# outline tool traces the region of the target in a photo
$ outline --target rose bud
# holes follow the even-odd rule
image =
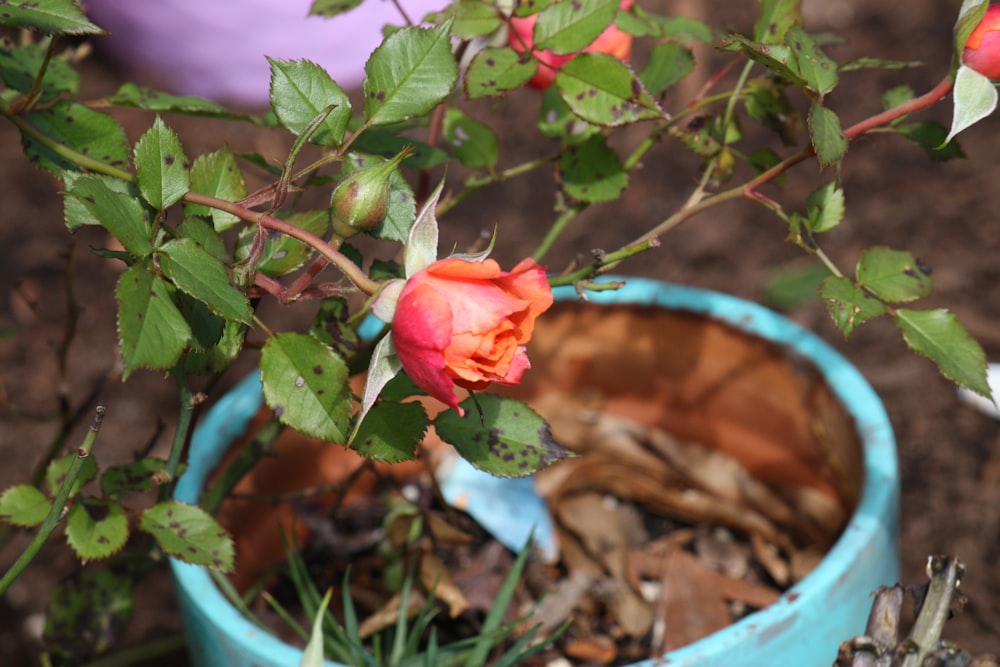
[[[632,36],[612,24],[601,33],[584,51],[608,54],[626,62],[631,58]],[[546,50],[532,50],[532,54],[539,62],[538,70],[534,77],[529,81],[529,85],[541,90],[547,89],[552,83],[559,68],[565,63],[574,58],[578,54],[558,55]],[[512,17],[511,22],[511,30],[509,34],[509,44],[515,51],[522,53],[533,46],[533,33],[538,14],[525,17]],[[634,4],[634,0],[622,0],[619,6],[626,11]]]
[[[410,277],[400,293],[392,323],[392,338],[402,367],[417,386],[462,414],[454,389],[455,385],[472,390],[482,389],[491,383],[517,384],[530,365],[524,346],[532,335],[536,318],[551,306],[553,297],[543,268],[530,258],[523,260],[510,272],[502,271],[494,260],[473,261],[457,258],[448,258],[437,261]]]
[[[388,161],[352,172],[338,184],[331,197],[332,222],[334,231],[343,238],[349,238],[360,232],[372,229],[384,220],[389,210],[391,189],[391,179],[397,167],[412,151],[405,150]]]
[[[983,18],[970,35],[965,46],[963,56],[963,62],[972,69],[991,79],[1000,79],[1000,5],[992,5],[987,10]]]

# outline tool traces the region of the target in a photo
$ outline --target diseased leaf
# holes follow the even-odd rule
[[[143,511],[140,516],[139,529],[151,535],[166,553],[185,562],[204,566],[224,572],[232,572],[234,564],[234,552],[232,540],[226,531],[213,517],[200,507],[171,500],[158,503]]]
[[[347,94],[321,66],[307,60],[282,60],[268,57],[271,69],[270,100],[271,108],[283,126],[295,135],[302,134],[314,119],[322,113],[331,105],[335,107],[310,137],[308,141],[323,146],[337,146],[342,142],[351,116],[351,105]]]
[[[453,18],[432,29],[409,27],[401,29],[389,36],[375,51],[365,65],[366,78],[363,84],[365,115],[374,126],[400,122],[429,112],[444,100],[451,92],[458,77],[458,64],[451,51],[450,32]]]
[[[84,562],[108,558],[122,549],[127,541],[129,533],[129,521],[122,506],[115,501],[95,498],[84,498],[74,503],[66,517],[66,533],[67,541],[77,557]]]
[[[782,43],[788,31],[795,25],[801,23],[802,19],[800,10],[801,0],[761,0],[758,18],[754,26],[754,39],[762,43]]]
[[[167,461],[150,457],[146,457],[132,463],[108,467],[102,472],[100,483],[102,493],[106,496],[113,496],[124,492],[135,491],[149,491],[172,481],[167,473]],[[178,477],[183,471],[183,464],[178,471]]]
[[[633,122],[663,118],[663,112],[643,86],[640,80],[625,63],[607,54],[586,52],[563,65],[556,75],[555,83],[563,99],[576,115],[589,122],[610,127],[625,125]]]
[[[97,174],[86,174],[74,179],[66,194],[65,215],[70,229],[89,224],[98,224],[106,229],[133,257],[144,257],[152,252],[152,230],[147,211],[139,200],[137,189],[121,180]]]
[[[132,614],[134,585],[136,581],[136,573],[122,567],[108,567],[99,569],[88,568],[75,570],[72,574],[60,581],[49,597],[45,610],[45,624],[43,638],[47,651],[55,656],[54,664],[67,665],[77,664],[81,657],[105,653],[119,642],[127,627]]]
[[[538,67],[537,60],[525,54],[520,54],[511,47],[496,47],[484,49],[477,53],[470,64],[464,80],[465,93],[470,99],[497,96],[523,85],[535,75]]]
[[[471,396],[460,404],[466,415],[461,418],[455,410],[444,410],[433,422],[437,433],[442,439],[454,446],[465,459],[475,467],[498,477],[521,477],[529,475],[570,454],[553,439],[547,423],[527,405],[517,400],[490,394],[478,394],[474,400]]]
[[[555,2],[540,12],[534,27],[534,46],[540,50],[547,50],[559,55],[566,55],[580,51],[592,43],[612,22],[618,9],[619,0],[578,0],[571,2]]]
[[[217,151],[200,155],[195,160],[192,167],[190,189],[195,192],[228,201],[237,201],[245,196],[247,192],[243,175],[237,164],[234,155],[225,147]],[[216,230],[220,232],[230,228],[239,223],[240,219],[236,216],[221,210],[200,205],[184,203],[185,214],[205,216],[211,219]]]
[[[129,82],[122,85],[115,94],[105,99],[107,103],[118,106],[141,109],[149,111],[248,121],[263,124],[262,120],[256,117],[232,112],[223,105],[203,98],[191,96],[179,96],[155,90]]]
[[[279,421],[307,435],[328,441],[343,444],[347,442],[351,405],[347,365],[334,351],[313,337],[295,333],[282,333],[269,337],[262,350],[260,364],[264,397]]]
[[[152,127],[143,134],[136,143],[134,150],[134,158],[138,187],[144,198],[153,208],[162,210],[179,201],[190,189],[190,165],[176,134],[163,123],[158,115]]]
[[[491,168],[495,166],[499,155],[498,139],[492,129],[467,115],[458,109],[450,107],[445,110],[443,126],[444,137],[460,162],[470,168]]]
[[[560,155],[559,167],[563,188],[568,195],[580,201],[592,203],[612,201],[619,197],[628,184],[628,176],[617,153],[608,146],[604,135],[594,135],[587,140],[569,148]]]
[[[76,95],[79,84],[79,76],[70,64],[58,58],[49,59],[44,75],[36,90],[35,79],[45,60],[46,47],[41,44],[33,43],[0,49],[0,78],[10,89],[25,93],[33,92],[40,103],[49,103],[63,94]]]
[[[7,488],[0,496],[0,520],[19,527],[31,527],[39,525],[43,522],[51,508],[52,501],[35,487],[28,484],[21,484]]]
[[[887,310],[884,303],[874,298],[862,288],[854,284],[849,278],[831,276],[823,280],[820,289],[820,296],[825,303],[832,318],[846,339],[851,335],[860,324],[885,314]]]
[[[366,413],[353,438],[350,447],[365,457],[389,463],[396,463],[412,459],[417,446],[422,439],[429,423],[427,415],[421,404],[416,402],[402,403],[378,402]]]
[[[538,127],[542,134],[548,138],[561,141],[565,145],[579,143],[601,132],[601,128],[578,117],[570,108],[562,98],[558,89],[554,86],[550,86],[542,96],[542,103],[538,120]]]
[[[846,154],[848,147],[848,141],[842,129],[839,117],[831,110],[823,106],[818,102],[814,102],[810,110],[808,118],[808,124],[812,143],[821,166],[828,166],[840,160]]]
[[[45,479],[50,495],[55,496],[65,480],[73,461],[78,458],[78,454],[72,453],[53,460],[49,464],[46,469]],[[98,470],[95,458],[91,455],[84,459],[77,478],[70,492],[69,499],[74,498],[85,485],[96,478]]]
[[[138,368],[167,369],[176,364],[191,337],[191,330],[174,302],[174,287],[154,273],[151,266],[139,262],[126,270],[119,279],[116,295],[119,306],[118,327],[123,364],[123,374],[125,378]]]
[[[327,18],[331,18],[350,11],[361,5],[363,0],[314,0],[309,11],[309,16],[322,16]]]
[[[0,25],[13,28],[34,30],[49,35],[94,35],[103,34],[105,31],[90,21],[75,0],[35,0],[29,2],[10,0],[0,0]]]
[[[857,281],[860,285],[869,289],[880,298],[893,303],[904,303],[928,296],[932,288],[931,271],[910,253],[878,246],[865,249],[860,259],[856,272]]]
[[[59,100],[49,107],[28,113],[24,117],[25,121],[42,133],[63,145],[89,158],[118,169],[127,169],[129,164],[128,144],[123,128],[110,116],[90,109],[79,102]],[[62,178],[62,172],[79,172],[84,170],[74,162],[59,156],[49,148],[39,143],[31,136],[22,132],[25,153],[33,164],[53,174],[58,178]]]
[[[992,398],[987,376],[986,356],[982,348],[952,313],[945,309],[926,310],[898,309],[894,315],[894,321],[911,350],[934,361],[943,375],[957,384],[988,398]]]

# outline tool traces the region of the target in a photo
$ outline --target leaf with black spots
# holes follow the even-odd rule
[[[92,498],[84,498],[74,503],[66,517],[66,532],[67,542],[79,559],[84,562],[108,558],[122,549],[127,541],[129,533],[129,524],[127,515],[121,505],[112,500]]]
[[[231,573],[234,563],[234,549],[232,539],[223,527],[209,514],[199,507],[171,500],[158,503],[143,511],[140,518],[139,528],[152,536],[165,552],[181,561]]]

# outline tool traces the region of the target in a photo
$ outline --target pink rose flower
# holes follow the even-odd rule
[[[493,382],[516,385],[530,365],[524,346],[532,336],[536,318],[551,306],[553,297],[543,268],[530,258],[523,260],[510,272],[502,271],[494,260],[473,261],[457,258],[447,258],[435,262],[408,279],[399,297],[392,323],[392,337],[401,364],[411,379],[430,395],[463,414],[454,391],[454,385],[473,390],[481,389]]]
[[[626,62],[631,58],[632,36],[612,24],[582,51],[608,54]],[[557,71],[562,65],[576,57],[577,54],[557,55],[547,50],[533,50],[532,53],[539,63],[538,71],[528,84],[540,90],[546,90],[553,82]],[[511,30],[509,36],[509,44],[516,51],[523,54],[526,45],[530,50],[533,44],[533,31],[537,18],[537,14],[522,18],[516,17],[511,19]],[[626,10],[634,4],[634,0],[621,0],[620,9]]]
[[[963,62],[972,69],[991,79],[1000,79],[1000,5],[992,5],[987,10],[983,18],[970,35],[965,46],[963,56]]]

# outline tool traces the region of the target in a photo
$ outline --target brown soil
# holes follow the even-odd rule
[[[112,377],[116,361],[113,291],[119,268],[88,252],[105,241],[91,229],[68,238],[62,225],[61,203],[50,178],[34,170],[21,155],[19,136],[9,124],[0,125],[0,182],[5,204],[0,230],[4,258],[0,265],[0,420],[0,488],[24,481],[56,433],[60,391],[86,416],[98,401],[109,409],[97,454],[103,464],[126,462],[158,435],[153,452],[166,452],[175,401],[171,383],[153,373],[138,373],[124,385]],[[921,581],[928,554],[956,553],[969,568],[961,586],[972,602],[949,626],[948,636],[973,653],[1000,649],[1000,424],[964,405],[932,364],[909,353],[889,322],[867,324],[845,345],[818,301],[794,308],[789,316],[823,335],[859,367],[880,394],[896,430],[903,476],[902,543],[904,581]],[[997,119],[993,117],[960,137],[969,159],[938,165],[900,138],[876,137],[854,145],[843,170],[849,217],[826,241],[825,250],[844,266],[852,266],[861,248],[878,243],[909,249],[934,270],[934,304],[950,307],[982,343],[991,359],[1000,360],[1000,230],[995,211],[1000,211]],[[811,2],[810,28],[852,31],[852,42],[833,48],[839,60],[861,55],[934,63],[918,70],[849,74],[829,101],[848,123],[877,112],[882,90],[906,82],[918,92],[929,90],[945,73],[953,18],[960,3],[917,0],[902,5],[890,0]],[[784,240],[782,224],[748,203],[735,203],[697,217],[664,237],[662,247],[624,266],[622,272],[723,290],[754,300],[764,299],[769,281],[782,269],[806,266],[810,260]],[[550,265],[557,268],[579,251],[617,247],[676,208],[690,192],[693,163],[668,141],[651,156],[622,204],[590,211],[570,232],[573,249],[552,255]],[[0,652],[5,664],[34,664],[31,633],[53,583],[76,567],[63,544],[47,548],[0,603]],[[506,265],[534,245],[531,212],[551,209],[545,188],[535,178],[513,182],[495,197],[475,199],[455,212],[451,219],[464,221],[454,240],[465,244],[500,220],[507,238],[497,254]],[[179,628],[168,577],[161,571],[143,583],[138,592],[136,617],[124,641],[130,646],[173,633]],[[63,284],[67,256],[73,256],[73,288],[81,309],[64,382],[52,354],[68,316]],[[169,119],[192,151],[217,146],[221,135],[215,123],[189,119]],[[782,198],[792,208],[817,184],[834,176],[808,164],[798,168]],[[85,94],[96,97],[116,89],[120,76],[97,58],[86,69]],[[236,129],[225,137],[234,145],[281,157],[283,143],[268,136],[253,144],[247,133]],[[525,93],[494,104],[496,114],[534,113],[535,97]],[[727,12],[735,26],[747,27],[747,11],[720,0],[690,4]],[[0,551],[4,569],[24,546],[29,536],[19,535]],[[509,163],[534,140],[504,136]],[[122,115],[134,138],[147,120],[129,112]],[[524,243],[510,243],[516,221],[524,221]],[[947,124],[951,113],[943,105],[927,114]],[[86,417],[69,434],[67,443],[80,442]],[[232,384],[248,366],[227,373],[223,384]],[[41,319],[26,305],[25,298],[33,299]],[[158,434],[158,419],[167,422],[166,433]],[[180,665],[176,655],[162,664]]]

